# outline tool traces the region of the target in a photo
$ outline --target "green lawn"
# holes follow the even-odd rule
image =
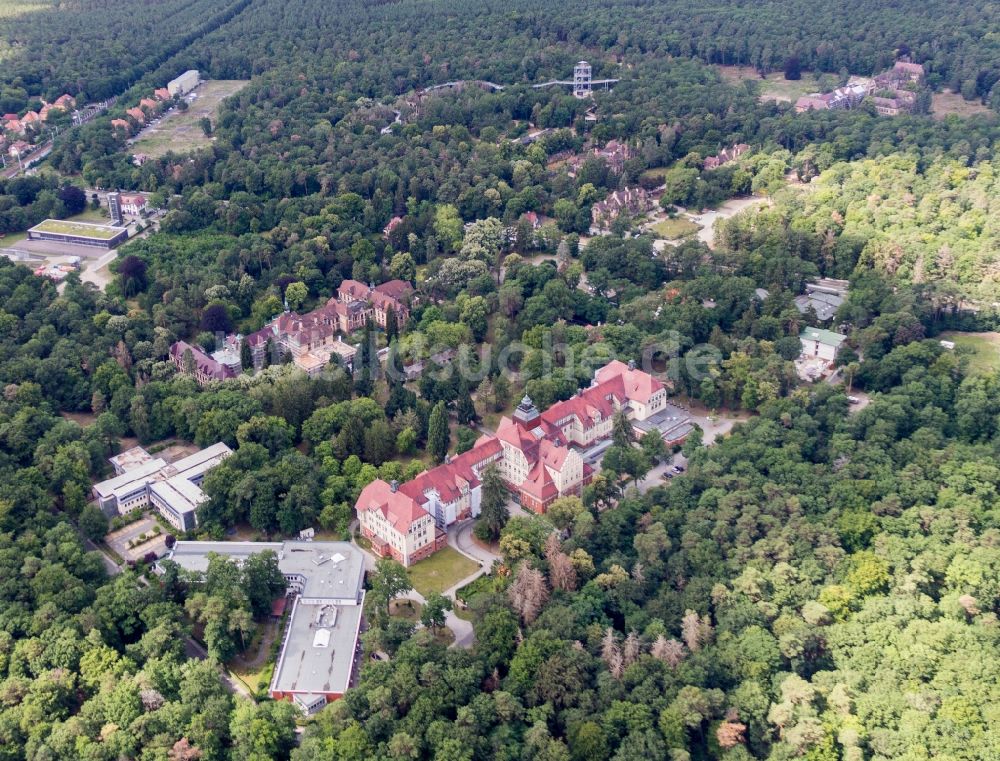
[[[14,244],[19,243],[27,239],[27,232],[19,232],[17,233],[10,233],[0,236],[0,248],[12,247]]]
[[[391,616],[404,619],[413,622],[419,621],[422,609],[422,605],[417,601],[408,599],[398,599],[390,602],[389,611]]]
[[[701,229],[699,225],[683,217],[677,217],[663,220],[651,226],[651,229],[655,232],[657,236],[664,239],[671,240],[682,238],[694,235]]]
[[[656,167],[644,171],[640,176],[640,180],[648,180],[646,181],[657,180],[662,182],[668,170],[668,167]]]
[[[473,573],[478,569],[479,565],[449,547],[445,547],[426,559],[415,564],[408,569],[408,574],[412,585],[420,594],[424,596],[447,589]]]
[[[948,331],[940,334],[939,339],[953,341],[958,349],[968,350],[969,354],[969,371],[975,374],[988,374],[995,371],[1000,370],[1000,332],[972,333]]]
[[[765,78],[761,78],[753,67],[745,66],[716,66],[723,79],[734,84],[744,81],[754,81],[760,86],[760,99],[793,102],[799,97],[819,90],[820,86],[816,76],[809,72],[802,71],[801,80],[785,80],[782,71],[772,72]]]
[[[110,239],[121,233],[121,228],[113,228],[96,225],[92,223],[76,222],[68,220],[47,219],[35,226],[32,230],[60,234],[69,234],[105,240]]]

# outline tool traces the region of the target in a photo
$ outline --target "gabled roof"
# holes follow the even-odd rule
[[[370,290],[367,285],[358,281],[351,279],[345,279],[340,285],[338,289],[338,293],[341,299],[349,298],[353,300],[366,300],[370,294]]]
[[[401,301],[410,295],[414,290],[410,283],[399,279],[393,279],[375,287],[373,293],[381,294],[389,297],[397,301]]]
[[[408,495],[419,504],[427,503],[429,492],[436,492],[442,502],[449,503],[459,499],[465,490],[474,488],[480,484],[480,470],[488,463],[499,458],[502,452],[502,446],[497,438],[490,437],[482,437],[476,446],[464,453],[430,470],[424,471],[415,478],[401,486],[400,490]]]
[[[200,347],[194,346],[184,341],[178,341],[170,347],[170,356],[183,361],[183,357],[186,351],[190,350],[198,371],[212,378],[220,380],[236,377],[236,373],[230,368],[221,364],[203,351]]]
[[[429,517],[429,513],[421,507],[409,496],[400,489],[393,490],[393,486],[381,479],[377,479],[364,487],[356,503],[356,510],[375,510],[380,512],[395,530],[405,534],[413,523]]]
[[[664,384],[648,373],[631,367],[615,359],[604,367],[599,369],[595,374],[596,381],[600,384],[619,378],[622,380],[624,393],[628,400],[646,403],[653,394],[664,390]]]

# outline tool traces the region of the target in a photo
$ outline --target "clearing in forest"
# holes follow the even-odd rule
[[[968,332],[946,331],[939,335],[940,339],[954,342],[957,348],[970,350],[968,370],[974,374],[988,374],[1000,369],[1000,332]]]
[[[726,66],[718,65],[714,67],[719,71],[723,79],[731,84],[737,84],[743,81],[754,81],[760,85],[760,101],[774,100],[793,103],[801,96],[820,90],[819,84],[816,78],[812,73],[803,71],[799,80],[785,80],[783,72],[779,71],[768,74],[766,78],[761,78],[755,67],[747,66]]]
[[[939,93],[933,93],[931,110],[932,116],[936,119],[942,119],[949,115],[953,114],[963,117],[984,114],[995,114],[992,110],[977,100],[967,101],[959,94],[947,89]]]
[[[205,134],[200,121],[207,116],[214,124],[221,101],[239,91],[247,84],[247,80],[206,80],[191,93],[194,97],[188,96],[189,106],[184,112],[175,107],[162,116],[158,122],[147,127],[141,131],[132,145],[132,152],[156,158],[169,152],[186,153],[210,145],[212,139]]]

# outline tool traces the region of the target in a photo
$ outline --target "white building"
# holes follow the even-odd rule
[[[840,347],[847,336],[820,328],[810,328],[806,327],[800,335],[800,339],[802,346],[801,358],[817,358],[829,362],[833,362]]]
[[[138,509],[155,507],[170,524],[180,531],[193,530],[197,525],[196,508],[208,499],[200,487],[206,473],[233,452],[226,444],[220,442],[170,464],[161,458],[154,458],[141,447],[136,447],[111,459],[117,476],[94,485],[93,494],[102,510],[109,515],[117,514],[124,515]]]
[[[195,89],[200,83],[199,71],[192,69],[185,72],[169,82],[168,81],[167,88],[171,96],[185,95]]]
[[[178,541],[167,557],[189,572],[202,573],[207,570],[210,554],[221,555],[240,563],[253,554],[269,551],[276,553],[279,567],[288,585],[288,591],[295,599],[269,689],[272,700],[289,699],[307,715],[320,711],[328,702],[339,699],[350,685],[355,667],[364,596],[364,558],[360,550],[345,542],[287,541],[281,542],[198,542]]]

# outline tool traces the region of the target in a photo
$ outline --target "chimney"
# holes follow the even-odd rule
[[[636,365],[634,359],[630,359],[628,363],[628,368],[630,371],[635,370]]]
[[[393,479],[390,483],[390,488],[393,493],[397,492],[399,485],[399,484],[398,480]]]

